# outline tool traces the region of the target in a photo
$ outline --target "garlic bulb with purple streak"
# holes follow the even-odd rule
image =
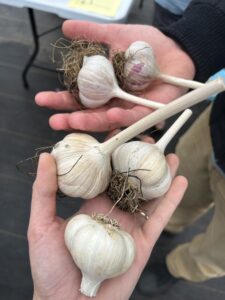
[[[158,72],[157,66],[154,54],[152,49],[149,44],[143,41],[136,41],[129,46],[125,53],[125,62],[124,69],[125,79],[125,83],[129,90],[134,91],[141,91],[148,87],[151,81],[157,76]]]
[[[136,41],[129,46],[125,53],[125,61],[124,68],[125,80],[125,84],[129,90],[134,91],[132,92],[142,91],[149,86],[154,79],[159,79],[167,83],[175,85],[189,88],[194,89],[199,88],[205,84],[195,81],[181,78],[166,74],[162,74],[159,69],[157,63],[152,47],[146,42],[142,41]]]

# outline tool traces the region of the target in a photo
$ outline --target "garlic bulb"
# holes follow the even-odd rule
[[[55,145],[51,153],[55,158],[57,166],[58,182],[59,188],[64,194],[73,197],[81,197],[85,199],[92,198],[103,192],[107,188],[111,174],[110,157],[109,153],[103,153],[100,148],[100,143],[90,135],[78,133],[73,133],[68,135],[61,141]]]
[[[156,144],[151,144],[139,141],[135,141],[124,144],[120,146],[113,152],[112,157],[113,168],[121,173],[130,173],[128,180],[134,187],[137,186],[137,190],[139,190],[139,197],[144,198],[141,200],[149,200],[164,195],[170,186],[172,178],[164,153],[165,148],[178,131],[190,117],[192,113],[191,109],[186,109],[179,117]]]
[[[96,56],[84,57],[83,66],[80,71],[78,75],[78,81],[79,95],[81,102],[84,106],[92,108],[97,107],[103,105],[109,101],[113,96],[113,88],[116,84],[116,78],[114,75],[114,71],[111,63],[103,56],[98,55]]]
[[[126,61],[124,67],[124,72],[126,80],[126,86],[132,91],[141,91],[148,87],[152,79],[156,77],[158,73],[158,69],[153,51],[149,44],[143,41],[136,41],[129,46],[125,53],[125,57]]]
[[[122,173],[130,172],[131,176],[128,177],[128,181],[134,186],[140,187],[140,196],[142,193],[143,200],[149,200],[158,197],[162,196],[169,189],[171,182],[171,175],[164,155],[155,144],[149,144],[139,141],[135,141],[126,143],[117,148],[113,153],[112,157],[113,165],[113,169],[114,169]]]
[[[75,263],[80,269],[82,274],[82,278],[80,290],[84,295],[92,297],[96,295],[102,281],[108,278],[115,277],[127,271],[133,262],[135,255],[135,245],[132,237],[127,232],[120,230],[115,220],[112,220],[103,216],[99,215],[92,217],[84,214],[80,214],[72,218],[66,226],[65,235],[65,243],[72,256]]]
[[[137,104],[142,105],[153,108],[159,108],[165,105],[154,101],[148,100],[138,97],[129,94],[120,89],[118,85],[112,64],[106,57],[99,55],[94,55],[89,57],[84,57],[83,65],[78,75],[77,83],[79,90],[79,97],[81,102],[85,107],[94,108],[101,106],[105,104],[112,98],[117,97],[121,99],[129,101]]]
[[[184,79],[169,75],[160,73],[152,47],[146,42],[142,41],[137,41],[132,43],[125,52],[125,63],[124,67],[125,81],[126,86],[132,91],[141,91],[149,86],[149,85],[153,79],[159,79],[165,82],[176,85],[189,88],[194,89],[201,87],[203,83],[191,80]]]
[[[105,190],[109,183],[111,173],[110,160],[111,153],[119,146],[161,121],[166,119],[172,116],[186,108],[198,103],[210,96],[225,90],[225,85],[223,79],[220,78],[207,83],[202,87],[186,94],[182,96],[158,110],[143,118],[117,134],[103,143],[100,143],[89,135],[74,133],[67,136],[53,148],[52,153],[56,160],[59,187],[65,195],[75,197],[80,197],[88,199],[96,196]]]

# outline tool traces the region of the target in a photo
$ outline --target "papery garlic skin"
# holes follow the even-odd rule
[[[147,201],[161,196],[165,194],[170,187],[172,178],[170,172],[169,168],[164,155],[157,146],[156,144],[150,144],[139,141],[134,141],[132,142],[126,143],[120,146],[114,151],[112,155],[112,159],[113,169],[117,170],[120,172],[128,172],[132,175],[127,179],[131,182],[141,188],[141,191],[143,195],[143,200]],[[136,178],[137,176],[139,180]]]
[[[81,293],[91,297],[95,296],[99,288],[102,281],[108,278],[115,277],[127,271],[133,262],[135,255],[135,245],[132,237],[126,232],[110,224],[104,224],[101,220],[97,220],[87,215],[81,214],[72,218],[66,226],[65,235],[65,242],[76,264],[82,272]]]
[[[82,104],[86,107],[93,108],[101,106],[108,102],[114,95],[113,93],[113,89],[117,82],[115,76],[113,67],[110,61],[106,57],[99,55],[95,55],[88,57],[84,57],[83,65],[78,75],[77,82],[79,90],[79,97]]]
[[[100,143],[90,135],[78,133],[73,133],[68,135],[61,141],[54,146],[51,153],[55,158],[57,167],[58,183],[59,188],[65,195],[73,197],[80,197],[86,199],[92,198],[103,192],[108,186],[111,174],[110,156],[102,152],[100,148]]]
[[[126,86],[132,91],[141,91],[148,87],[152,79],[156,77],[158,73],[157,63],[154,55],[153,50],[149,44],[143,41],[136,41],[129,46],[125,53],[125,57],[126,61],[124,66],[125,82]]]

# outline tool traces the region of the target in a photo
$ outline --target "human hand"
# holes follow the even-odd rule
[[[89,40],[96,40],[110,45],[112,51],[117,50],[124,51],[133,41],[142,40],[147,42],[152,46],[160,71],[163,73],[190,79],[194,77],[195,70],[193,62],[190,58],[174,41],[152,26],[144,25],[99,24],[81,21],[65,21],[63,25],[63,31],[65,36],[71,39],[77,38],[82,36]],[[35,100],[38,105],[69,112],[56,114],[51,117],[49,121],[51,127],[55,130],[70,130],[77,129],[87,131],[107,131],[132,124],[151,112],[151,109],[143,106],[130,104],[123,100],[115,99],[111,100],[108,104],[100,108],[92,109],[88,109],[80,111],[79,106],[74,97],[68,92],[52,92],[42,92],[37,94]],[[178,97],[186,91],[184,88],[177,87],[164,83],[155,81],[155,83],[142,95],[144,98],[166,103]]]
[[[81,280],[81,274],[72,259],[64,243],[64,231],[68,221],[60,218],[56,216],[56,197],[57,185],[56,166],[53,157],[48,154],[42,154],[40,157],[37,175],[33,188],[31,211],[28,234],[29,249],[31,268],[34,286],[34,300],[52,299],[57,300],[68,300],[87,299],[89,298],[79,293],[79,289]],[[118,221],[122,228],[131,234],[136,245],[136,257],[133,264],[129,270],[121,276],[104,281],[96,297],[96,300],[112,299],[112,294],[114,299],[129,299],[130,296],[148,260],[152,250],[160,234],[182,198],[188,183],[183,176],[178,176],[173,179],[172,185],[166,195],[157,199],[149,201],[144,207],[149,215],[149,220],[145,221],[143,217],[123,212],[115,207],[110,216]],[[104,194],[92,199],[86,200],[78,213],[92,214],[93,213],[108,213],[112,207],[112,201]],[[174,154],[170,154],[167,158],[171,171],[174,177],[178,164],[178,159]]]

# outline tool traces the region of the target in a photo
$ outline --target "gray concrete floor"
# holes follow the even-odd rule
[[[32,281],[30,271],[26,234],[29,216],[32,180],[16,170],[17,162],[31,155],[35,148],[45,145],[51,145],[63,137],[65,133],[52,131],[48,125],[48,118],[53,112],[49,110],[37,107],[34,103],[34,95],[40,90],[53,90],[62,88],[56,74],[35,68],[30,69],[28,78],[30,85],[29,91],[23,88],[21,77],[23,68],[32,52],[33,44],[28,18],[27,10],[0,5],[0,88],[0,141],[1,145],[0,152],[0,180],[1,184],[0,195],[0,300],[27,300],[32,299]],[[184,281],[180,281],[163,294],[150,299],[191,300],[204,299],[225,299],[225,282],[224,277],[199,284],[195,284]],[[189,240],[198,232],[202,232],[210,219],[211,213],[189,228],[182,234],[171,239],[162,236],[155,247],[151,261],[146,268],[147,273],[153,262],[160,261],[168,251],[178,244]],[[128,23],[151,24],[153,7],[152,1],[145,1],[143,10],[138,9],[139,0],[135,2],[127,21]],[[51,43],[61,36],[61,31],[59,30],[41,38],[41,47],[35,63],[51,67]],[[35,12],[39,33],[50,28],[61,24],[63,20],[54,15],[37,11]],[[80,202],[68,198],[58,201],[57,206],[58,214],[63,217],[68,217],[79,208]],[[131,298],[138,300],[146,300],[150,298],[135,290]]]

